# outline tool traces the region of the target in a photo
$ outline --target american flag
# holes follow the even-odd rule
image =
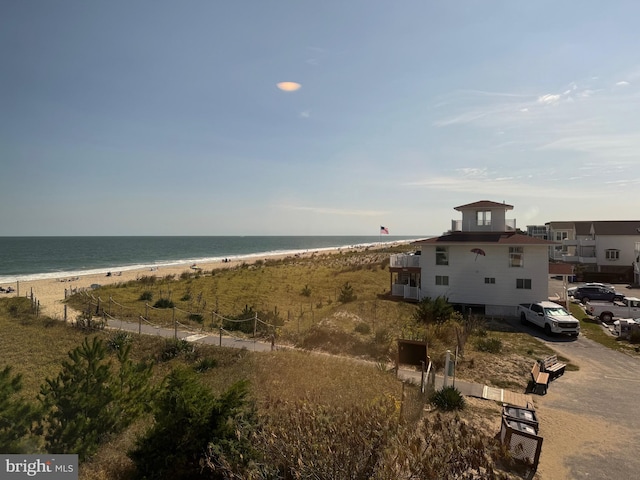
[[[389,232],[388,228],[384,227],[385,226],[381,226],[380,229],[380,234],[389,234]]]

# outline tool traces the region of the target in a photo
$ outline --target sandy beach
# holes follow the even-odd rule
[[[251,264],[261,260],[276,260],[294,256],[290,254],[272,255],[260,257],[236,258],[225,261],[218,261],[209,263],[187,264],[119,271],[115,270],[108,275],[103,273],[43,279],[0,284],[0,287],[13,289],[12,293],[0,293],[0,298],[5,298],[9,296],[33,296],[40,304],[41,313],[55,319],[64,320],[64,304],[65,294],[77,289],[89,289],[93,284],[102,285],[127,282],[141,277],[154,275],[158,277],[164,277],[168,275],[180,276],[183,272],[193,272],[196,268],[206,272],[216,269],[223,269],[232,268],[243,263]],[[370,246],[366,248],[356,246],[317,251],[311,251],[295,254],[295,258],[303,258],[315,255],[334,254],[347,251],[356,251],[375,248]]]

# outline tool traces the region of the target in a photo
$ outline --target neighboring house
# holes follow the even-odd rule
[[[446,296],[452,304],[477,308],[490,315],[515,315],[517,304],[548,299],[549,260],[548,251],[553,242],[517,233],[514,219],[506,219],[506,212],[513,209],[511,205],[484,200],[454,208],[462,214],[462,220],[453,220],[451,230],[441,236],[414,242],[419,251],[412,255],[401,254],[392,256],[390,266],[392,295],[404,299],[417,301],[426,297]]]
[[[595,221],[551,222],[547,223],[550,239],[560,243],[550,249],[550,259],[581,265],[583,273],[596,272],[604,276],[608,275],[611,281],[632,281],[640,284],[640,219],[630,221]]]

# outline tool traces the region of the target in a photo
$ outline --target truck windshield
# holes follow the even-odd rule
[[[555,307],[553,308],[545,308],[545,314],[549,316],[566,316],[570,314],[563,308],[561,307]]]

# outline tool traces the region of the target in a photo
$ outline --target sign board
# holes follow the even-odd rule
[[[427,342],[399,339],[398,342],[398,348],[397,365],[408,365],[421,366],[423,363],[428,365],[428,353]]]

